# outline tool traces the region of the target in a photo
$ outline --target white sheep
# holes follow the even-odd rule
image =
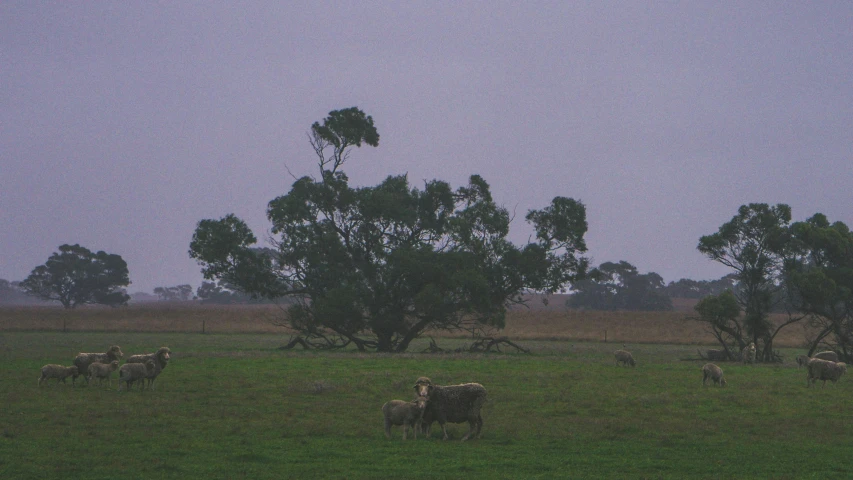
[[[845,363],[835,362],[816,358],[812,358],[807,364],[807,387],[815,384],[817,380],[822,380],[825,387],[826,379],[836,383],[843,374],[846,373],[847,368]]]
[[[722,387],[726,386],[727,383],[723,376],[723,372],[721,368],[716,365],[712,363],[708,363],[702,367],[703,377],[703,386],[705,386],[707,379],[711,379],[713,383],[718,385]]]
[[[127,363],[144,363],[149,360],[153,360],[155,363],[155,369],[149,372],[146,378],[147,381],[152,390],[154,389],[154,381],[157,377],[168,364],[170,359],[171,350],[167,347],[161,347],[155,353],[132,355],[127,359]]]
[[[833,351],[824,351],[816,354],[811,358],[815,358],[834,362],[838,362],[839,358],[837,353]]]
[[[75,386],[76,379],[79,375],[79,369],[75,366],[66,366],[55,364],[48,364],[41,367],[41,374],[38,380],[39,387],[43,382],[50,378],[54,378],[57,379],[57,385],[61,381],[62,383],[66,383],[66,378],[70,376],[72,377],[72,386]]]
[[[382,409],[384,420],[385,434],[387,438],[391,438],[391,425],[403,425],[403,440],[407,439],[408,428],[412,427],[414,434],[416,440],[418,432],[427,403],[427,397],[418,397],[414,401],[408,402],[401,400],[392,400],[383,404]]]
[[[125,381],[126,389],[128,392],[134,382],[141,380],[140,391],[144,389],[144,379],[157,367],[154,361],[149,359],[144,363],[127,363],[121,366],[119,373],[119,384],[118,391],[121,392],[121,383]]]
[[[446,386],[434,385],[428,377],[419,377],[414,387],[418,396],[428,399],[422,422],[423,432],[428,436],[433,422],[438,421],[442,429],[443,439],[448,440],[445,423],[469,423],[469,431],[461,438],[462,442],[472,437],[479,438],[483,424],[483,420],[480,411],[486,400],[487,394],[486,390],[480,383],[470,383]]]
[[[107,364],[98,362],[89,365],[88,370],[87,383],[89,383],[93,377],[98,379],[98,384],[101,385],[103,379],[107,379],[110,386],[111,386],[111,374],[118,369],[119,364],[118,359]]]
[[[744,364],[751,364],[755,362],[756,354],[756,345],[752,342],[744,348],[741,353],[741,359]]]
[[[118,360],[124,355],[119,346],[113,344],[107,352],[101,353],[79,353],[75,358],[73,362],[76,367],[77,365],[79,373],[82,375],[87,373],[89,365],[96,362],[107,363]]]
[[[636,365],[635,361],[632,356],[631,352],[624,350],[616,350],[614,353],[617,367],[621,362],[625,366],[629,365],[633,367]]]

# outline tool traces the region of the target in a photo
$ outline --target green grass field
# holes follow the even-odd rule
[[[722,364],[729,387],[701,387],[701,362],[679,360],[696,354],[695,345],[629,345],[639,365],[634,369],[614,366],[613,344],[534,341],[524,342],[535,354],[411,354],[397,355],[279,351],[283,337],[270,334],[47,333],[5,332],[0,333],[0,400],[0,479],[54,478],[202,478],[206,479],[275,478],[849,478],[853,473],[853,417],[849,404],[853,387],[848,376],[823,388],[806,388],[805,373],[789,360],[781,365]],[[478,381],[488,389],[482,438],[460,444],[468,425],[448,425],[453,441],[441,441],[436,423],[430,439],[401,441],[401,427],[394,427],[392,440],[384,437],[380,407],[387,399],[411,399],[414,380],[423,374],[442,384]],[[69,365],[78,351],[103,351],[111,344],[120,344],[126,356],[170,346],[174,360],[159,378],[156,391],[116,392],[116,373],[111,387],[36,386],[40,367],[49,362]]]

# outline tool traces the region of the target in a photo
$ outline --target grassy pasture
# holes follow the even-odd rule
[[[276,350],[282,337],[268,334],[231,334],[55,332],[8,332],[0,334],[2,381],[0,385],[0,478],[437,478],[847,478],[852,470],[853,423],[848,400],[853,389],[848,378],[825,388],[805,388],[805,373],[789,363],[782,365],[724,365],[729,388],[701,387],[700,362],[676,360],[695,354],[695,345],[641,344],[631,346],[639,365],[633,369],[614,366],[611,343],[529,340],[534,355],[459,355],[284,352]],[[481,440],[441,442],[434,427],[433,438],[402,442],[396,426],[391,440],[384,438],[380,408],[386,400],[411,398],[414,378],[426,374],[439,383],[482,382],[489,391]],[[56,386],[36,387],[39,367],[46,363],[69,363],[77,351],[99,351],[117,342],[128,355],[167,345],[175,352],[172,363],[162,374],[156,391],[115,392],[115,388]],[[468,425],[449,425],[449,432],[458,440]]]

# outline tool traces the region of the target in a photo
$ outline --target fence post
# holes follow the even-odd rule
[[[206,333],[205,324],[205,319],[203,319],[202,322],[202,333],[204,334]]]
[[[607,343],[607,329],[605,329],[604,343]]]

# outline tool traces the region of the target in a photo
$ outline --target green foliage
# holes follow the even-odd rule
[[[54,252],[44,265],[34,268],[30,274],[19,286],[29,294],[45,300],[58,301],[66,308],[74,308],[79,305],[90,304],[99,304],[113,306],[125,305],[130,297],[119,288],[130,284],[128,268],[121,256],[100,251],[94,253],[84,247],[68,244],[59,246],[59,252]]]
[[[754,342],[758,350],[758,358],[768,361],[772,359],[772,339],[778,332],[768,320],[768,313],[773,309],[773,299],[778,297],[777,293],[780,289],[778,278],[782,271],[783,264],[790,247],[790,231],[791,209],[787,204],[772,205],[754,203],[739,207],[738,214],[720,227],[717,233],[701,237],[697,249],[711,259],[733,269],[739,284],[735,294],[745,313],[740,330],[746,338],[737,338],[738,343],[744,344]]]
[[[567,302],[570,307],[577,308],[586,308],[598,310],[629,310],[652,311],[667,311],[672,310],[672,300],[665,294],[663,278],[656,273],[639,274],[636,267],[624,261],[617,263],[605,262],[591,272],[587,278],[574,284],[573,288],[574,292]]]
[[[805,387],[805,373],[789,363],[783,366],[722,364],[729,386],[702,388],[701,362],[676,361],[695,352],[693,346],[639,345],[632,348],[641,365],[632,369],[614,367],[611,344],[548,342],[550,355],[365,355],[357,353],[282,352],[275,349],[277,335],[52,334],[41,332],[3,334],[0,349],[8,355],[0,367],[0,402],[0,474],[3,478],[112,479],[118,470],[134,478],[352,478],[675,478],[843,478],[852,470],[849,404],[853,383],[845,376],[835,385],[810,389]],[[431,438],[403,441],[396,426],[391,440],[384,437],[380,405],[391,399],[412,399],[414,379],[423,374],[442,384],[478,381],[488,389],[482,438],[459,443],[468,425],[448,424],[451,440],[443,443],[434,427]],[[69,363],[77,351],[92,351],[117,342],[127,354],[151,351],[153,346],[168,345],[175,354],[169,366],[158,378],[156,391],[116,393],[116,387],[35,386],[39,368],[45,363]]]
[[[809,341],[811,354],[821,345],[839,352],[846,362],[853,361],[853,234],[842,221],[830,224],[824,215],[817,214],[803,222],[793,223],[792,229],[797,255],[791,257],[786,264],[786,279],[797,309],[811,316],[813,325],[818,327],[818,333]]]
[[[468,184],[455,190],[439,179],[426,182],[422,190],[411,186],[406,175],[390,176],[374,187],[350,187],[346,174],[340,170],[352,146],[378,145],[379,136],[371,118],[355,108],[331,112],[329,117],[312,125],[312,145],[317,155],[321,178],[302,177],[294,182],[290,192],[269,202],[267,212],[275,249],[261,251],[251,246],[257,241],[245,223],[230,214],[220,220],[199,221],[189,252],[201,265],[206,279],[222,279],[244,292],[269,299],[288,294],[297,301],[289,310],[288,322],[304,336],[321,339],[327,345],[338,347],[354,343],[359,349],[403,352],[425,329],[468,329],[503,326],[507,305],[521,302],[524,290],[553,293],[585,275],[588,260],[579,255],[587,249],[583,240],[587,227],[584,204],[572,199],[557,196],[544,210],[531,210],[526,217],[536,230],[537,240],[519,248],[508,241],[510,214],[494,202],[487,182],[478,175],[471,175]]]

